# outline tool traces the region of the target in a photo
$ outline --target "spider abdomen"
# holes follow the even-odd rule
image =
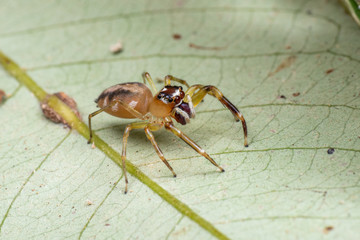
[[[152,94],[150,90],[145,84],[136,82],[130,82],[128,83],[118,84],[108,88],[103,91],[100,95],[95,101],[97,103],[98,107],[102,108],[108,105],[114,101],[120,101],[128,105],[143,115],[145,115],[149,110],[149,106],[153,99]],[[105,110],[104,111],[111,115],[121,118],[137,118],[132,114],[130,113],[122,107],[120,103],[115,103],[113,106]]]

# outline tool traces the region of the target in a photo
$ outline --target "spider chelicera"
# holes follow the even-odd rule
[[[171,118],[183,125],[189,123],[190,119],[195,117],[195,112],[194,108],[200,103],[207,94],[216,97],[225,107],[229,109],[237,121],[241,121],[244,134],[244,146],[248,147],[247,136],[247,128],[245,119],[238,109],[224,96],[219,89],[211,85],[202,85],[198,84],[190,86],[186,81],[169,75],[164,78],[165,86],[157,93],[155,85],[149,73],[145,72],[142,76],[145,83],[133,82],[124,83],[115,85],[104,90],[95,101],[100,109],[90,114],[88,118],[90,131],[90,137],[88,143],[92,143],[91,118],[104,111],[109,114],[121,118],[137,118],[143,120],[142,122],[136,122],[128,124],[123,135],[122,150],[122,167],[125,179],[125,193],[127,193],[127,188],[128,182],[125,164],[127,140],[132,129],[144,129],[146,135],[152,144],[159,157],[169,169],[176,178],[176,173],[165,158],[162,152],[154,138],[152,131],[156,131],[160,129],[164,126],[168,130],[184,141],[196,151],[207,159],[222,172],[224,171],[203,149],[181,131],[175,127]],[[187,90],[184,92],[182,86],[172,86],[170,81],[174,81],[186,86]],[[155,94],[154,96],[149,88],[145,85],[146,79]]]

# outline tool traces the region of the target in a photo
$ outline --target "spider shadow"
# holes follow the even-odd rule
[[[197,155],[196,151],[195,151],[180,139],[164,128],[153,132],[156,141],[166,158],[179,176],[200,177],[212,176],[216,177],[220,172],[213,168],[213,167],[203,156]],[[132,129],[128,138],[127,153],[127,158],[139,167],[149,165],[161,165],[163,164],[153,147],[151,143],[147,138],[143,129]],[[131,122],[121,123],[109,123],[106,127],[95,130],[100,137],[106,136],[106,141],[117,151],[121,154],[122,148],[123,135],[126,127]],[[163,179],[173,179],[172,175],[165,166],[154,168],[153,173],[157,172],[156,177]],[[199,161],[203,164],[209,165],[200,171],[194,169],[199,169],[190,163],[190,165],[181,163],[179,163],[184,161]],[[186,127],[181,127],[184,132],[186,134]],[[185,165],[191,168],[190,172]],[[175,159],[182,155],[181,159]],[[191,136],[191,129],[189,132]]]
[[[107,141],[109,144],[114,145],[121,150],[122,146],[124,132],[126,127],[130,122],[125,122],[127,123],[117,124],[113,123],[109,124],[105,127],[96,130],[97,135],[104,138],[104,132],[107,132],[106,137],[108,138]],[[136,147],[135,151],[139,151],[142,149],[149,147],[149,149],[153,150],[153,147],[151,143],[147,138],[145,132],[143,128],[139,129],[135,129],[131,130],[128,139],[128,147],[136,143]],[[169,144],[169,136],[171,139],[171,133],[165,130],[164,126],[162,129],[153,132],[155,139],[158,144],[160,148]]]

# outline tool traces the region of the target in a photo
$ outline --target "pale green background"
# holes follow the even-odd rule
[[[216,85],[243,113],[248,123],[250,147],[244,149],[241,125],[214,99],[208,96],[198,109],[197,116],[188,126],[178,126],[208,152],[227,171],[221,175],[206,159],[199,156],[185,144],[164,130],[154,134],[165,155],[179,176],[175,179],[157,156],[142,130],[131,132],[127,158],[155,181],[231,239],[360,239],[360,29],[335,0],[325,1],[234,1],[164,1],[158,0],[136,1],[54,1],[1,0],[0,5],[0,50],[16,61],[42,87],[49,92],[64,91],[76,99],[83,118],[96,109],[93,101],[103,89],[114,84],[130,81],[141,81],[141,73],[148,70],[154,78],[171,74],[195,83]],[[184,216],[137,180],[130,176],[129,193],[125,196],[123,178],[114,189],[114,184],[122,175],[121,169],[97,149],[91,149],[84,138],[46,120],[41,112],[36,97],[22,86],[13,97],[0,106],[0,239],[74,239],[80,236],[85,239],[209,239],[214,237],[196,223]],[[129,120],[117,119],[104,114],[95,118],[93,124],[97,134],[115,149],[120,152],[122,133]],[[18,86],[17,81],[0,68],[0,88],[11,94]],[[296,56],[295,63],[273,75],[268,75],[290,56]],[[124,43],[124,52],[113,56],[109,51],[109,46],[119,40]],[[220,50],[190,48],[189,43],[210,47],[220,47]],[[172,33],[180,33],[183,39],[173,40]],[[336,148],[333,155],[326,154],[329,146]],[[334,227],[330,232],[323,231],[328,225]],[[335,69],[331,74],[325,74],[328,69]],[[291,94],[300,92],[297,98]]]

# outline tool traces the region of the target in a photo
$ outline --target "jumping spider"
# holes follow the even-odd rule
[[[165,129],[170,131],[184,141],[196,151],[207,159],[224,173],[224,169],[217,164],[203,149],[181,131],[175,127],[171,118],[173,118],[182,125],[189,123],[190,119],[195,117],[195,112],[194,108],[200,103],[207,94],[216,97],[223,105],[229,109],[237,121],[241,120],[244,134],[244,146],[248,147],[247,136],[247,128],[245,120],[243,116],[237,108],[221,93],[219,89],[211,85],[202,85],[198,84],[190,86],[186,81],[169,75],[164,78],[165,85],[158,93],[149,73],[145,72],[142,76],[145,83],[132,82],[124,83],[115,85],[104,90],[95,101],[100,109],[90,114],[88,118],[90,131],[90,137],[88,143],[92,143],[91,118],[104,111],[111,115],[121,118],[137,118],[143,120],[142,122],[136,122],[128,124],[123,135],[122,150],[122,167],[125,179],[125,194],[127,191],[128,180],[127,178],[125,165],[127,140],[130,132],[133,129],[143,128],[147,137],[150,141],[159,157],[169,169],[176,178],[176,173],[165,158],[154,138],[152,131],[156,131],[165,126]],[[171,80],[187,86],[187,90],[184,92],[182,86],[171,86]],[[154,93],[157,92],[154,96],[149,88],[145,84],[147,80]]]

